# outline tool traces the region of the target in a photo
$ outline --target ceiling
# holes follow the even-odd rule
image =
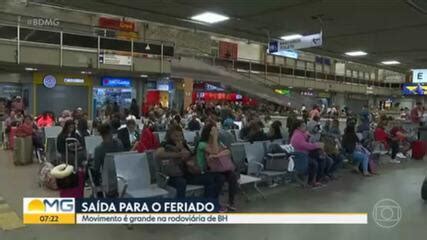
[[[255,0],[211,0],[207,1],[195,0],[147,0],[143,1],[127,0],[75,0],[71,1],[59,0],[38,0],[37,2],[49,3],[71,8],[118,15],[213,32],[229,35],[255,41],[267,42],[269,38],[274,38],[290,33],[308,34],[318,32],[322,29],[324,34],[324,45],[320,48],[306,49],[315,53],[377,66],[383,60],[398,60],[403,64],[387,68],[404,72],[412,68],[427,68],[427,14],[411,6],[407,1],[419,2],[427,8],[427,3],[423,0]],[[230,17],[228,21],[211,25],[203,25],[191,21],[190,17],[205,11],[209,11],[224,14]],[[367,52],[368,56],[348,58],[343,53],[351,50],[362,50]]]

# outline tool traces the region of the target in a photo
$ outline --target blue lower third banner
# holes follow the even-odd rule
[[[85,199],[63,198],[24,198],[23,205],[24,224],[367,224],[367,213],[230,213],[220,212],[220,206],[217,200],[195,199],[189,199],[181,200],[160,198],[158,199],[148,199],[138,198],[129,199],[125,198],[121,199]]]

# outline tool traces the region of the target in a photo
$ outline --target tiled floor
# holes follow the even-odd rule
[[[427,204],[420,199],[420,193],[421,183],[427,172],[427,161],[412,161],[399,165],[392,165],[388,164],[380,168],[381,172],[379,176],[367,178],[352,174],[345,170],[341,171],[341,180],[331,183],[327,187],[316,190],[300,189],[293,186],[266,189],[267,200],[257,199],[248,203],[243,201],[239,206],[240,211],[251,212],[369,212],[369,225],[212,225],[208,226],[186,225],[136,225],[133,230],[128,230],[124,225],[61,225],[57,226],[37,225],[29,225],[23,228],[7,231],[0,231],[0,240],[27,239],[37,240],[46,239],[101,239],[105,240],[114,239],[169,239],[180,240],[202,239],[206,240],[229,239],[267,240],[276,239],[313,239],[344,240],[357,239],[372,240],[425,239],[427,235]],[[22,198],[26,196],[57,196],[56,192],[40,189],[37,183],[38,164],[18,167],[13,166],[10,154],[0,150],[0,194],[14,211],[20,216],[22,211]],[[399,224],[391,229],[385,229],[376,225],[371,216],[372,209],[376,202],[385,198],[390,198],[399,203],[402,209],[402,218]]]

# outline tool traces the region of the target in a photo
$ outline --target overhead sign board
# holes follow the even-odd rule
[[[293,59],[298,59],[299,55],[298,52],[297,52],[293,50],[283,50],[275,52],[269,52],[269,50],[267,50],[267,52],[273,55],[284,57],[290,58]]]
[[[132,65],[132,60],[130,56],[128,56],[113,54],[101,53],[99,57],[99,59],[100,63],[104,64],[117,65],[124,65],[128,66]]]
[[[405,83],[402,87],[402,94],[405,95],[420,95],[422,96],[426,94],[427,90],[427,85],[410,83]]]
[[[412,82],[415,83],[427,83],[427,69],[413,69],[412,72]]]
[[[280,51],[289,50],[303,49],[306,48],[317,47],[322,46],[323,42],[322,36],[322,32],[314,34],[305,36],[304,36],[298,39],[290,40],[289,41],[283,40],[274,40],[269,42],[269,53],[282,52]]]
[[[135,26],[135,22],[124,20],[114,18],[100,17],[99,20],[98,25],[99,23],[99,27],[104,28],[112,29],[129,32],[135,32],[136,28]]]

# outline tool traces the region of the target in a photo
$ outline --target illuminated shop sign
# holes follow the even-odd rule
[[[131,87],[131,80],[127,78],[123,78],[107,77],[103,77],[102,80],[102,86],[107,87],[120,87],[127,88]]]

